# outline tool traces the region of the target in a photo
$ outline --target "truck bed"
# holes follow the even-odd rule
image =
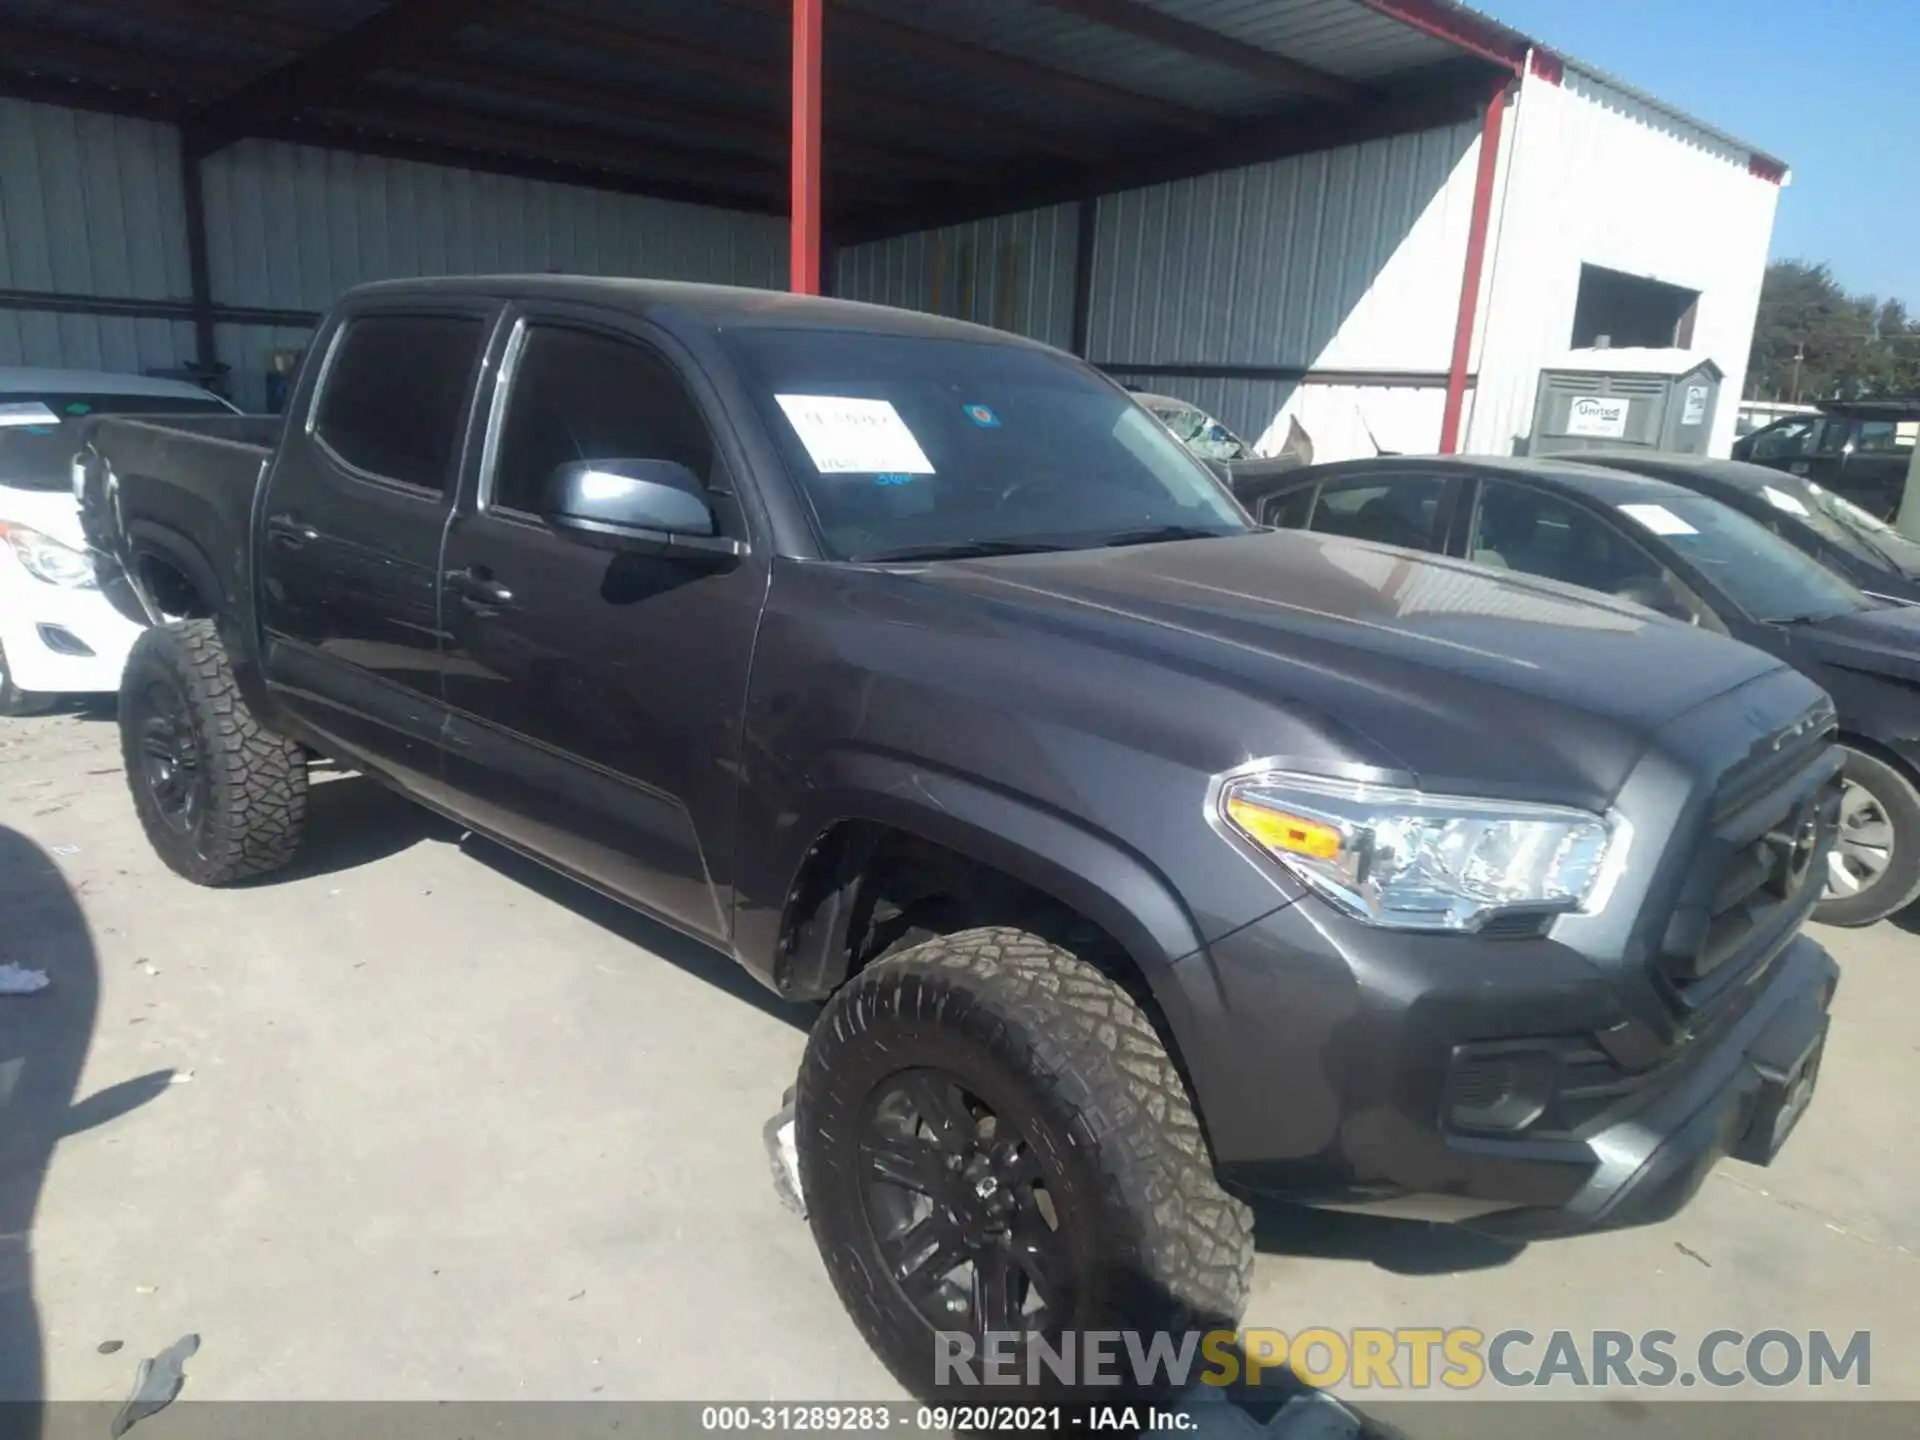
[[[81,462],[85,468],[79,495],[83,528],[92,547],[115,563],[133,585],[130,597],[122,586],[103,586],[123,609],[130,600],[144,613],[131,617],[146,623],[187,612],[251,617],[250,529],[254,495],[283,423],[278,416],[183,416],[159,418],[103,417],[88,424],[82,435]],[[198,603],[189,607],[177,591],[179,578],[189,583]]]

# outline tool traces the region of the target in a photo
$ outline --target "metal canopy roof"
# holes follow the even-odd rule
[[[773,213],[787,209],[790,0],[1,0],[0,93],[179,122],[200,155],[253,136],[405,157]],[[1449,0],[833,0],[826,18],[825,176],[828,229],[840,243],[1175,178],[1466,118],[1537,49],[1526,37]]]

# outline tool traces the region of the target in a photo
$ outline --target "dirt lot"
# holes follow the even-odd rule
[[[713,956],[429,818],[353,776],[321,783],[307,858],[290,878],[224,895],[195,890],[162,870],[141,838],[126,800],[111,721],[71,714],[0,724],[0,957],[51,971],[52,988],[0,1006],[0,1395],[120,1400],[139,1358],[192,1331],[204,1340],[189,1368],[192,1398],[884,1398],[898,1393],[841,1314],[804,1226],[778,1206],[759,1135],[794,1073],[807,1021]],[[1266,1216],[1249,1325],[1672,1330],[1688,1345],[1714,1329],[1873,1332],[1873,1396],[1920,1399],[1920,1216],[1910,1200],[1920,1171],[1909,1124],[1920,1067],[1920,937],[1888,925],[1820,935],[1846,970],[1819,1100],[1775,1169],[1722,1166],[1681,1218],[1654,1229],[1513,1250],[1419,1225]]]

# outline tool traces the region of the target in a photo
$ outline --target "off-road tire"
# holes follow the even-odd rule
[[[57,704],[59,697],[55,695],[23,691],[15,685],[3,649],[0,649],[0,717],[21,718],[43,714]]]
[[[1893,854],[1879,879],[1869,887],[1843,899],[1825,899],[1815,906],[1812,917],[1821,923],[1850,927],[1866,926],[1899,911],[1920,898],[1920,792],[1905,773],[1870,753],[1844,746],[1844,781],[1867,791],[1887,816],[1894,835]]]
[[[180,621],[148,629],[133,646],[123,674],[119,712],[123,761],[136,812],[155,851],[170,869],[197,884],[217,887],[276,871],[292,861],[302,841],[308,798],[307,756],[302,747],[263,728],[242,700],[213,620]],[[140,725],[151,710],[150,695],[154,686],[171,687],[185,702],[185,712],[205,779],[204,802],[190,834],[169,825],[145,776]]]
[[[866,1215],[858,1129],[867,1099],[888,1076],[917,1067],[939,1067],[979,1094],[1019,1095],[1033,1148],[1052,1157],[1066,1178],[1061,1204],[1090,1224],[1088,1250],[1100,1263],[1064,1329],[1174,1331],[1236,1325],[1246,1302],[1253,1260],[1252,1213],[1221,1188],[1186,1086],[1139,1002],[1095,966],[1029,931],[981,927],[934,938],[874,962],[834,996],[813,1028],[800,1074],[796,1102],[799,1163],[810,1224],[836,1290],[866,1340],[905,1387],[922,1398],[955,1399],[957,1391],[936,1386],[933,1328],[895,1286]]]

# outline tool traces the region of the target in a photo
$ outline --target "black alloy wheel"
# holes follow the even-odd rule
[[[156,812],[175,833],[188,838],[197,837],[208,807],[208,772],[185,695],[169,677],[157,677],[134,695],[133,713],[127,720],[137,739],[140,757],[139,778],[152,800]]]
[[[904,1299],[936,1330],[969,1332],[984,1347],[987,1334],[1058,1329],[1073,1312],[1073,1268],[1054,1199],[1035,1149],[1018,1128],[945,1070],[922,1068],[899,1072],[876,1085],[866,1104],[859,1143],[865,1176],[863,1199],[866,1222]]]

